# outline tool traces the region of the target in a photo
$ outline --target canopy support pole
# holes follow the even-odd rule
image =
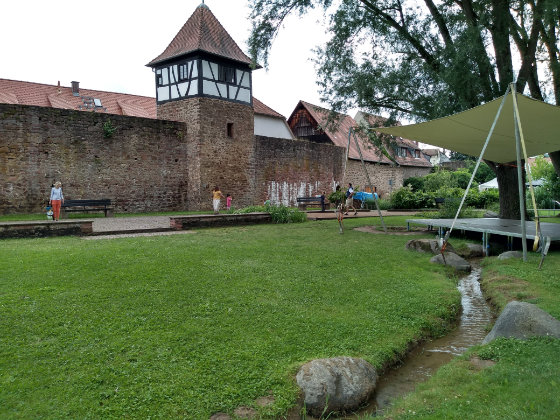
[[[522,236],[523,262],[527,262],[527,244],[526,227],[525,214],[526,212],[524,198],[524,189],[522,175],[523,169],[521,161],[521,141],[518,123],[518,114],[515,106],[513,110],[514,114],[514,120],[516,145],[517,168],[520,214],[520,220]],[[514,83],[510,83],[512,94],[515,98],[516,90]]]

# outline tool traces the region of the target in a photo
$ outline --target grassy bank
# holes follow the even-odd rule
[[[558,397],[560,390],[560,340],[543,338],[526,341],[499,339],[486,346],[475,346],[465,355],[440,369],[431,380],[419,386],[416,392],[397,402],[394,408],[386,414],[386,418],[397,419],[419,418],[430,419],[460,418],[465,419],[557,419],[560,412],[560,401]],[[553,251],[546,257],[542,271],[537,269],[540,256],[531,252],[527,263],[515,259],[500,261],[494,257],[484,260],[482,287],[491,300],[499,313],[510,300],[526,301],[535,304],[560,320],[560,284],[557,279],[560,268],[560,251]]]
[[[409,342],[426,334],[439,334],[459,308],[459,294],[443,267],[427,264],[425,255],[404,251],[407,236],[369,234],[350,230],[353,226],[368,224],[368,219],[345,220],[347,231],[339,236],[337,221],[200,230],[197,234],[88,241],[73,237],[0,241],[0,309],[0,418],[182,418],[203,419],[218,411],[231,413],[240,405],[255,407],[264,416],[279,417],[295,404],[298,390],[292,378],[300,365],[312,359],[342,355],[362,357],[379,368],[397,356]],[[272,394],[275,403],[267,408],[257,407],[256,398]]]

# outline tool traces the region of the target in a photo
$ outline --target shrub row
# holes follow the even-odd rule
[[[408,185],[393,192],[390,197],[390,204],[392,208],[399,209],[409,209],[432,208],[436,208],[435,198],[455,199],[460,200],[464,194],[464,190],[460,188],[441,188],[432,192],[415,191]],[[468,193],[464,205],[476,208],[486,208],[499,201],[498,190],[488,190],[480,192],[475,188],[471,188]]]

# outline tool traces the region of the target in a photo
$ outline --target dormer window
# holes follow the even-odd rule
[[[398,156],[401,157],[407,157],[407,148],[405,147],[399,147],[398,150]]]

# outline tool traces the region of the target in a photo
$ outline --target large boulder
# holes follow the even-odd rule
[[[486,344],[499,337],[503,337],[523,339],[538,336],[550,336],[560,338],[560,321],[555,318],[535,305],[525,302],[512,301],[506,305],[489,334],[485,338],[481,344]]]
[[[304,402],[308,412],[313,416],[320,417],[322,413],[342,413],[355,410],[370,399],[375,389],[377,378],[377,374],[373,366],[362,359],[341,356],[333,358],[314,360],[302,366],[296,376],[296,380],[304,395]]]
[[[404,249],[420,252],[427,253],[436,254],[440,252],[440,247],[438,241],[435,239],[412,239],[407,242]],[[453,248],[449,242],[446,246],[446,251],[454,252]]]
[[[469,262],[464,259],[456,254],[452,252],[445,252],[445,261],[441,254],[436,255],[430,259],[430,262],[433,263],[451,266],[456,270],[461,271],[470,272],[472,268]]]
[[[504,260],[514,258],[520,259],[523,258],[523,253],[519,251],[508,251],[501,253],[498,257],[499,260]]]
[[[484,250],[482,245],[481,244],[477,244],[467,243],[465,247],[460,250],[457,254],[466,259],[476,258],[485,256],[484,255]]]

